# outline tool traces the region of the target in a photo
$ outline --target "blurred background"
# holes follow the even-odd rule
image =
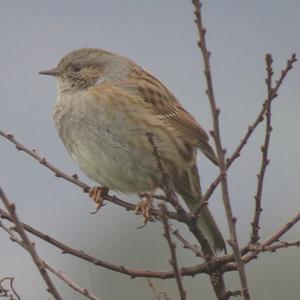
[[[92,185],[70,158],[59,139],[52,121],[52,109],[56,96],[55,79],[37,75],[39,70],[54,67],[62,56],[73,49],[83,47],[98,47],[125,55],[152,72],[168,87],[207,130],[213,128],[206,94],[201,55],[196,44],[198,38],[193,18],[193,7],[190,1],[157,1],[119,0],[61,1],[16,0],[0,2],[0,36],[1,40],[0,61],[0,129],[12,133],[24,144],[37,150],[51,162],[69,174],[77,173],[82,180]],[[84,250],[102,259],[129,267],[156,270],[169,270],[167,245],[162,236],[162,226],[157,222],[137,231],[142,218],[111,204],[107,205],[95,215],[89,215],[94,205],[79,188],[53,176],[48,170],[24,154],[16,151],[12,144],[0,137],[0,183],[10,199],[16,204],[19,215],[23,221],[78,249]],[[212,54],[211,61],[216,97],[221,113],[222,138],[229,155],[234,150],[249,125],[255,118],[266,94],[264,57],[267,52],[273,53],[276,78],[292,52],[299,54],[300,5],[298,0],[248,1],[229,0],[225,1],[204,1],[203,10],[204,22],[208,30],[207,41]],[[297,63],[285,81],[273,106],[273,128],[270,153],[271,163],[267,170],[264,192],[261,235],[264,239],[299,211],[299,180],[300,162],[299,121],[300,108],[299,93],[300,67]],[[61,253],[53,247],[34,238],[39,255],[69,275],[72,279],[96,294],[103,300],[134,299],[152,299],[153,295],[145,279],[131,279]],[[246,267],[252,299],[298,299],[300,291],[299,282],[299,248],[289,248],[274,254],[263,254]],[[239,158],[229,171],[230,192],[234,213],[237,217],[238,235],[242,245],[248,241],[253,214],[256,177],[260,164],[260,147],[263,141],[264,126],[260,126]],[[23,299],[49,299],[45,285],[27,253],[9,240],[7,234],[0,229],[0,277],[14,276],[16,289]],[[207,276],[199,275],[193,278],[183,278],[189,299],[215,299]],[[216,191],[209,205],[227,239],[228,234],[220,192]],[[200,167],[204,189],[216,177],[217,169],[200,155]],[[178,299],[175,280],[153,280],[157,290],[167,292],[171,299]],[[189,266],[199,262],[178,244],[179,266]],[[66,299],[84,299],[59,281],[58,287]],[[237,274],[227,274],[225,278],[230,288],[239,288]],[[286,240],[299,239],[299,224],[286,236]],[[173,222],[174,227],[179,228],[181,233],[189,237],[186,229]],[[135,202],[136,197],[119,196]]]

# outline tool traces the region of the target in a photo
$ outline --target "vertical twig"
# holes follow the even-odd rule
[[[233,215],[231,207],[227,179],[226,175],[225,150],[223,149],[220,135],[219,116],[220,111],[216,104],[213,87],[210,64],[210,53],[207,48],[205,36],[206,30],[203,25],[201,11],[201,4],[199,0],[193,0],[193,2],[195,9],[194,13],[196,18],[195,20],[199,33],[200,41],[199,39],[198,45],[201,50],[204,62],[204,73],[206,78],[207,86],[206,92],[208,96],[211,108],[213,119],[213,133],[212,133],[215,143],[219,161],[220,172],[222,175],[221,183],[222,193],[222,197],[225,209],[229,229],[230,235],[230,242],[239,273],[244,299],[250,300],[250,297],[245,270],[240,251],[236,231],[236,219]]]
[[[166,196],[168,197],[168,200],[173,206],[176,210],[178,215],[182,218],[182,220],[188,227],[191,232],[199,243],[200,245],[206,261],[210,261],[215,255],[207,239],[197,224],[197,220],[198,216],[190,217],[185,211],[180,204],[177,196],[174,190],[174,188],[166,171],[161,161],[161,158],[158,152],[158,148],[153,139],[153,133],[147,133],[149,141],[153,148],[153,153],[157,161],[158,169],[161,173],[163,178],[163,183],[165,187]],[[228,299],[226,292],[224,280],[222,274],[218,272],[213,272],[210,274],[210,279],[216,295],[219,300],[224,300]],[[167,210],[165,214],[168,214]]]
[[[240,156],[241,152],[247,143],[249,139],[255,130],[258,126],[264,119],[265,109],[265,105],[262,105],[262,107],[256,118],[250,126],[249,124],[247,131],[234,151],[230,157],[226,159],[226,169],[228,170],[236,159]],[[297,61],[296,54],[292,54],[288,60],[285,68],[281,72],[280,78],[276,81],[275,88],[274,86],[272,96],[271,102],[277,97],[279,88],[280,88],[289,71],[293,68],[294,63]],[[222,172],[211,184],[207,190],[203,197],[203,201],[207,201],[210,197],[222,179],[223,175]],[[195,209],[194,212],[199,214],[202,207],[200,202]],[[1,136],[1,130],[0,133]]]
[[[52,294],[55,299],[58,300],[62,300],[62,298],[56,288],[48,274],[42,261],[38,255],[36,251],[34,246],[29,239],[23,227],[23,226],[16,213],[16,209],[14,204],[10,203],[4,192],[0,186],[0,198],[5,206],[11,217],[22,240],[24,244],[24,245],[30,254],[32,258],[33,261],[37,267],[48,288],[47,291]]]
[[[181,300],[186,300],[186,291],[185,291],[183,286],[181,274],[178,265],[176,253],[176,249],[175,251],[176,246],[174,242],[172,241],[168,222],[167,209],[165,204],[161,203],[160,205],[160,209],[161,213],[160,217],[162,221],[164,229],[164,237],[166,238],[169,248],[171,255],[170,264],[172,267],[174,271],[178,289],[180,297]]]
[[[261,148],[262,155],[261,162],[261,166],[259,174],[257,176],[258,179],[257,190],[255,197],[255,209],[253,221],[251,224],[252,226],[252,231],[251,236],[250,243],[255,244],[259,239],[259,233],[260,225],[259,227],[260,216],[262,211],[261,202],[264,181],[265,173],[267,167],[269,163],[268,154],[271,133],[272,129],[271,122],[271,107],[272,99],[274,92],[272,85],[272,78],[273,74],[272,65],[273,60],[271,54],[266,54],[265,60],[266,64],[267,77],[265,81],[267,86],[267,97],[264,103],[266,120],[265,135],[264,144]]]

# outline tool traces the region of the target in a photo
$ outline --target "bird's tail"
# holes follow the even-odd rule
[[[175,187],[177,191],[182,197],[191,211],[192,211],[202,198],[200,184],[200,180],[196,164],[190,171],[186,171],[182,177],[176,182]],[[226,247],[225,242],[221,233],[208,207],[203,207],[200,213],[198,222],[198,226],[202,229],[208,240],[210,244],[214,249],[216,253],[223,251],[226,253]]]
[[[226,249],[225,242],[221,233],[212,215],[207,207],[203,207],[201,211],[198,221],[198,226],[202,229],[208,240],[211,246],[212,246],[216,253],[223,251],[226,253]],[[189,201],[185,201],[188,203],[191,203],[190,198]],[[192,210],[192,206],[190,209]]]

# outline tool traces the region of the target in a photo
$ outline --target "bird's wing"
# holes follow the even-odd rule
[[[142,97],[144,101],[152,105],[150,106],[154,114],[156,114],[162,119],[166,121],[177,133],[179,139],[194,148],[199,148],[213,163],[217,165],[218,161],[214,152],[209,143],[209,138],[207,134],[190,113],[183,108],[179,102],[171,92],[157,79],[154,76],[142,69],[139,68],[132,71],[129,80],[125,83],[127,87],[137,93]]]

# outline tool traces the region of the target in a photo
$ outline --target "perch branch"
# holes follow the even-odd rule
[[[72,175],[69,175],[60,170],[46,159],[47,158],[40,156],[35,149],[31,150],[27,147],[19,142],[12,134],[5,133],[4,131],[0,130],[0,136],[1,136],[10,142],[15,145],[17,150],[22,151],[30,156],[39,162],[44,166],[54,173],[55,176],[63,179],[83,189],[85,193],[89,191],[91,187],[80,180],[76,174]],[[105,195],[104,198],[105,200],[122,207],[128,211],[135,211],[136,205],[125,201],[115,196]],[[179,215],[174,212],[168,211],[168,218],[175,219],[182,222]],[[150,208],[150,215],[158,217],[160,213],[158,209]],[[166,200],[166,197],[161,195],[155,195],[152,197],[160,199]]]

